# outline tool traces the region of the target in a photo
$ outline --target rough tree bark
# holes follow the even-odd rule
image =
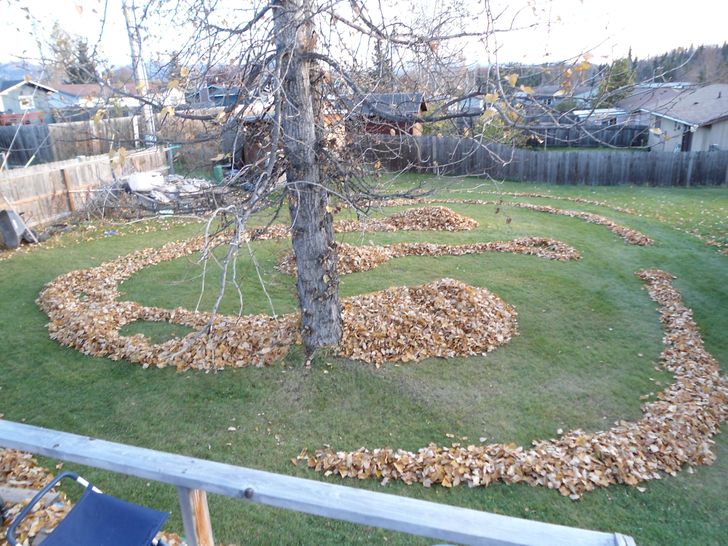
[[[312,61],[303,57],[306,53],[314,51],[316,38],[311,18],[310,0],[276,0],[274,22],[278,58],[283,70],[281,118],[284,151],[286,160],[286,184],[292,227],[292,242],[297,264],[297,288],[301,317],[301,332],[307,356],[319,348],[338,344],[342,333],[341,308],[339,299],[332,217],[328,210],[328,193],[322,182],[316,151],[318,146],[311,85]]]

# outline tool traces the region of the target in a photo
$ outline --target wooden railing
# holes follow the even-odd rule
[[[322,482],[266,472],[106,441],[8,421],[0,420],[0,447],[6,447],[172,485],[177,487],[187,543],[191,546],[215,546],[205,493],[218,494],[242,500],[315,515],[422,536],[455,543],[497,546],[635,546],[632,538],[621,534],[598,532],[515,518]]]

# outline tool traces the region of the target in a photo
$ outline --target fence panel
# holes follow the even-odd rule
[[[0,154],[8,154],[7,166],[24,166],[30,162],[34,164],[53,161],[54,157],[49,134],[49,126],[42,124],[36,125],[0,126]],[[2,156],[0,156],[0,164],[2,161]]]
[[[166,151],[162,148],[153,148],[129,154],[123,164],[112,168],[108,154],[87,158],[82,158],[38,165],[22,169],[16,169],[0,173],[0,209],[9,207],[22,215],[27,225],[34,226],[55,221],[72,212],[83,209],[95,190],[112,183],[115,176],[121,176],[135,172],[157,170],[166,166]]]
[[[728,183],[728,151],[692,152],[648,152],[612,150],[551,151],[522,149],[489,143],[480,143],[476,140],[432,136],[410,137],[364,136],[358,144],[366,143],[369,160],[378,160],[387,168],[394,171],[405,170],[426,173],[483,176],[518,181],[545,182],[551,184],[616,185],[623,184],[670,186],[719,185]]]

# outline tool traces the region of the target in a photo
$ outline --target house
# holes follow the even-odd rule
[[[111,107],[134,110],[141,106],[141,102],[137,97],[141,94],[132,81],[125,84],[104,85],[95,83],[85,84],[56,84],[57,93],[51,99],[51,106],[58,110],[69,108],[95,109],[101,107],[107,108]],[[167,106],[177,106],[185,103],[184,92],[177,88],[168,88],[164,84],[150,83],[147,97],[156,104],[162,107]]]
[[[599,93],[598,87],[587,85],[581,85],[571,88],[559,85],[544,85],[536,87],[531,93],[523,90],[516,91],[513,96],[515,101],[527,107],[536,107],[540,109],[558,109],[559,105],[567,102],[576,108],[589,108]]]
[[[428,110],[422,93],[373,93],[355,99],[352,103],[349,114],[349,126],[354,125],[351,130],[373,134],[406,134],[417,136],[422,134],[421,124],[415,120]]]
[[[55,109],[76,108],[82,108],[91,109],[95,108],[104,102],[104,92],[102,86],[94,83],[80,84],[67,84],[59,83],[54,85],[58,92],[52,98],[52,104]]]
[[[452,119],[459,133],[464,133],[473,134],[476,120],[484,113],[485,106],[485,102],[483,98],[478,96],[461,99],[450,105],[448,108],[447,114],[455,116]]]
[[[646,105],[640,110],[650,115],[650,132],[648,144],[653,151],[705,151],[717,149],[728,150],[728,84],[713,84],[700,87],[679,90],[678,94],[669,99]]]
[[[220,84],[205,84],[199,88],[186,94],[186,102],[196,107],[225,107],[237,105],[241,90],[239,87],[219,85]]]
[[[578,121],[600,126],[609,126],[622,125],[626,124],[631,120],[628,112],[620,108],[593,108],[591,109],[577,109],[570,112]]]
[[[31,80],[21,79],[23,80],[0,81],[0,125],[38,124],[52,122],[52,118],[50,114],[49,98],[56,90],[50,87]]]
[[[649,112],[662,105],[666,105],[673,102],[686,90],[695,88],[696,86],[687,82],[667,82],[663,83],[647,83],[635,85],[627,96],[617,102],[616,106],[629,114],[629,122],[638,124],[649,125],[651,121],[651,116]]]

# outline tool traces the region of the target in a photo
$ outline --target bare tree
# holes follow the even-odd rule
[[[277,53],[277,62],[285,68],[281,83],[280,115],[286,166],[286,185],[291,222],[292,243],[298,267],[297,286],[301,317],[301,330],[307,354],[321,347],[336,345],[340,341],[342,329],[332,217],[328,209],[328,191],[321,178],[320,157],[316,150],[321,146],[321,131],[317,134],[313,102],[312,79],[315,75],[314,61],[311,55],[315,50],[316,38],[312,17],[313,13],[311,0],[278,0],[273,4]]]
[[[279,212],[286,204],[290,214],[292,243],[298,267],[297,291],[301,315],[301,332],[307,354],[338,343],[342,331],[332,213],[338,201],[364,214],[374,201],[392,196],[392,189],[379,185],[380,165],[371,147],[377,139],[395,156],[410,137],[423,131],[465,133],[487,149],[493,140],[516,141],[529,127],[523,100],[533,93],[532,86],[550,77],[566,90],[599,75],[582,54],[559,67],[523,68],[499,64],[501,36],[517,27],[511,11],[495,12],[489,1],[465,5],[457,0],[404,3],[397,0],[256,0],[234,10],[215,0],[152,1],[137,5],[125,3],[133,51],[140,51],[142,40],[156,41],[153,20],[174,22],[177,33],[169,47],[167,66],[158,62],[160,71],[175,75],[166,82],[167,89],[184,89],[196,104],[185,107],[164,105],[155,95],[115,91],[136,98],[146,107],[157,111],[157,142],[197,144],[226,142],[221,154],[230,169],[229,185],[237,193],[218,210],[235,229],[223,266],[222,279],[229,278],[250,215],[267,207]],[[478,69],[468,68],[465,59],[477,47],[480,60]],[[541,113],[563,124],[559,111],[536,104]],[[215,312],[225,292],[223,281]]]

